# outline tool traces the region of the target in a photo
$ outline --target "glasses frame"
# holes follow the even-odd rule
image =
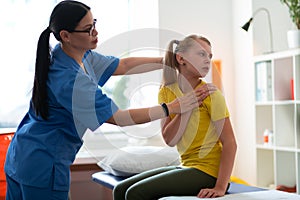
[[[93,20],[93,24],[89,29],[83,30],[74,30],[69,32],[73,33],[72,32],[84,33],[88,33],[90,37],[92,35],[94,30],[95,30],[96,26],[97,19],[95,19]]]

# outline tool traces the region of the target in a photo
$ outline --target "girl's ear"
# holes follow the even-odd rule
[[[70,37],[69,33],[70,34],[69,32],[65,30],[61,30],[60,32],[60,36],[63,42],[69,42],[70,38],[68,37]]]
[[[176,58],[177,62],[181,65],[185,65],[185,61],[182,55],[178,54],[176,54]]]

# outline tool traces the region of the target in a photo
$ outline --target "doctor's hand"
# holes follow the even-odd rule
[[[167,104],[170,113],[177,113],[175,114],[184,113],[193,110],[193,109],[198,107],[202,104],[203,100],[207,97],[212,93],[217,90],[216,86],[215,86],[212,84],[206,84],[202,86],[197,88],[191,92],[188,93],[183,96],[178,98]]]
[[[195,92],[197,92],[201,95],[199,96],[201,100],[202,101],[211,94],[217,90],[217,88],[214,84],[210,83],[206,83],[208,84],[205,84],[195,89]]]

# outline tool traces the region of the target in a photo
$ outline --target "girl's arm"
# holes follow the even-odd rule
[[[129,58],[125,58],[121,59],[117,68],[113,75],[117,75],[132,74],[142,73],[151,71],[159,69],[162,69],[162,62],[163,58],[161,57],[152,57],[154,58],[148,57],[127,57]]]
[[[186,129],[189,120],[192,113],[192,111],[191,111],[180,114],[178,114],[172,119],[169,117],[165,118],[161,120],[162,134],[163,138],[165,142],[168,146],[175,146],[180,140]],[[209,94],[213,93],[216,89],[215,85],[210,84],[206,84],[196,89],[196,91],[199,91],[201,95],[200,97],[201,103]]]
[[[218,133],[220,133],[220,140],[222,144],[223,147],[221,155],[220,166],[217,181],[215,187],[211,189],[203,189],[199,192],[198,197],[203,198],[213,198],[217,197],[224,196],[227,188],[228,184],[232,171],[237,148],[237,146],[230,120],[229,118],[225,118],[224,120],[220,120],[216,122],[215,123]]]
[[[192,111],[190,111],[182,114],[178,114],[171,120],[170,116],[161,120],[162,134],[164,140],[167,145],[172,147],[176,145],[180,140],[186,129],[186,127],[190,118]]]

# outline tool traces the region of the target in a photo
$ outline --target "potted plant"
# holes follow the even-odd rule
[[[296,48],[300,47],[300,0],[279,0],[288,7],[290,16],[293,22],[296,26],[296,29],[294,30],[289,30],[287,33],[288,44],[290,48]]]

